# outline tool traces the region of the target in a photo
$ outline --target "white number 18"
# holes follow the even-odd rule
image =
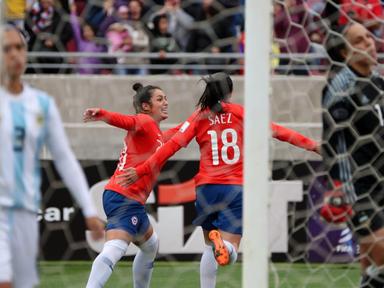
[[[240,149],[236,142],[238,138],[237,133],[234,129],[229,128],[222,131],[221,136],[221,140],[223,144],[221,151],[221,157],[224,163],[229,164],[233,164],[237,162],[240,158]],[[212,159],[213,165],[219,165],[219,149],[217,132],[213,130],[210,130],[206,132],[211,136],[212,154]],[[233,158],[231,159],[228,158],[228,148],[233,148]],[[229,141],[229,135],[231,135],[231,141]]]

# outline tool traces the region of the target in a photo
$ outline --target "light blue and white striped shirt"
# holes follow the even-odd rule
[[[41,194],[40,189],[41,180],[39,159],[43,145],[47,146],[51,153],[57,170],[74,197],[82,209],[86,217],[96,215],[94,206],[90,198],[88,186],[83,172],[73,153],[70,148],[57,107],[53,99],[44,92],[24,84],[23,92],[18,95],[12,95],[0,87],[0,206],[25,209],[29,211],[37,212],[40,207]]]

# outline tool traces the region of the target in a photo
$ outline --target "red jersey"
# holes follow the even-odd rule
[[[198,173],[195,177],[195,182],[197,186],[205,184],[228,184],[243,185],[243,121],[244,111],[243,106],[231,103],[222,103],[223,111],[219,113],[215,113],[208,110],[201,111],[197,110],[187,119],[176,134],[163,146],[143,164],[136,167],[136,172],[138,176],[149,175],[153,173],[157,174],[167,159],[175,153],[182,147],[186,147],[191,140],[195,137],[200,149],[200,168]],[[272,122],[271,127],[273,133],[273,137],[311,151],[316,151],[317,143],[295,131],[285,128]]]
[[[350,18],[359,20],[365,23],[368,21],[381,21],[383,17],[383,10],[382,5],[380,0],[342,0],[340,4],[341,11],[339,21],[339,25],[343,25],[347,24]]]
[[[108,124],[121,128],[128,131],[127,135],[124,139],[124,146],[120,154],[119,162],[113,175],[104,189],[112,190],[137,201],[144,204],[150,193],[158,175],[157,173],[149,174],[142,177],[132,185],[124,187],[116,183],[116,176],[121,174],[125,168],[132,167],[142,163],[148,158],[172,136],[177,131],[179,127],[173,128],[163,133],[160,129],[158,125],[151,116],[145,114],[127,115],[101,110],[98,115],[100,118],[104,118]]]
[[[243,181],[243,108],[241,105],[230,103],[222,103],[223,110],[219,113],[215,113],[208,110],[202,111],[197,111],[189,117],[172,140],[184,147],[195,137],[200,149],[200,165],[198,174],[195,177],[195,182],[197,186],[205,184],[235,184],[242,185]]]

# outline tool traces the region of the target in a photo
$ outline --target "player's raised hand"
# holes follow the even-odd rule
[[[100,120],[100,116],[99,118],[98,115],[101,109],[99,108],[89,108],[85,110],[83,114],[83,120],[84,122],[88,122]]]
[[[116,176],[116,183],[124,187],[126,187],[132,184],[137,181],[138,177],[137,172],[136,174],[136,169],[132,167],[130,167],[122,171],[124,172]]]
[[[94,240],[98,240],[102,238],[104,236],[104,232],[105,226],[103,222],[97,217],[86,217],[85,220],[87,228],[91,231],[91,235]]]

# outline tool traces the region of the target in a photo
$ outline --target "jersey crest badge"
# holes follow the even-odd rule
[[[42,126],[44,122],[44,118],[42,114],[38,114],[36,118],[36,121],[39,126]]]

